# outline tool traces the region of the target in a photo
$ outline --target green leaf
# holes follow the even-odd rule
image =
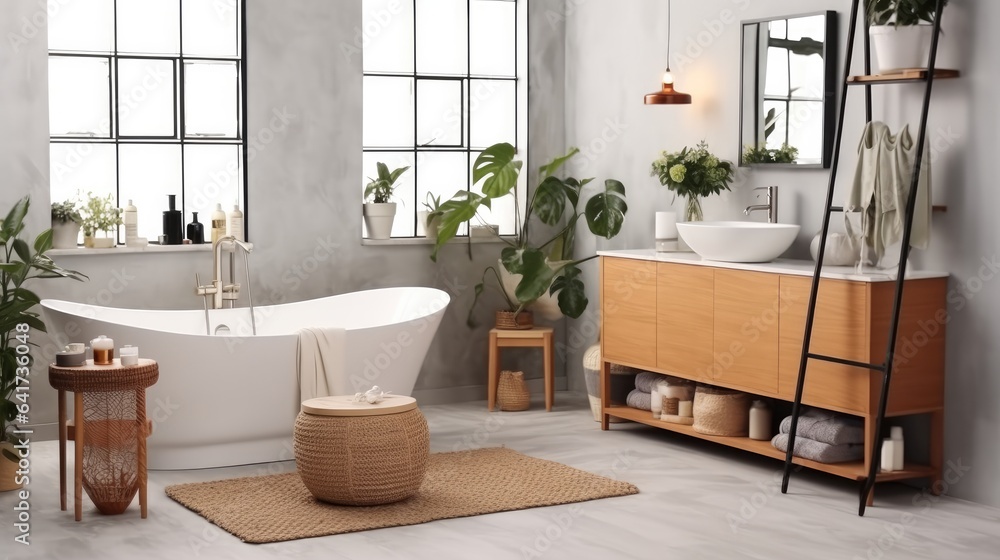
[[[381,162],[377,162],[377,171],[379,179],[383,181],[388,181],[390,177],[390,173],[386,164]]]
[[[12,240],[12,244],[14,251],[23,262],[27,263],[31,261],[31,252],[26,242],[23,239],[17,238]]]
[[[550,175],[535,190],[532,203],[533,211],[544,224],[551,226],[558,225],[562,220],[565,213],[567,199],[566,188],[561,180]]]
[[[545,256],[540,250],[528,248],[523,251],[522,258],[523,267],[522,272],[523,276],[515,291],[515,296],[520,303],[526,304],[536,300],[547,292],[556,273],[549,265]]]
[[[544,165],[539,170],[539,178],[544,180],[547,177],[555,175],[558,170],[570,159],[580,152],[579,148],[573,147],[566,155],[556,158]]]
[[[507,194],[516,186],[523,162],[514,160],[517,151],[510,143],[500,143],[489,147],[478,156],[474,165],[473,174],[474,185],[485,179],[481,189],[482,193],[489,197],[498,198]]]
[[[474,218],[480,206],[488,206],[489,200],[475,193],[467,191],[459,191],[451,198],[440,206],[441,214],[439,232],[430,258],[436,262],[438,252],[445,244],[456,236],[459,228],[462,224]]]
[[[23,220],[27,214],[30,203],[29,197],[25,196],[14,205],[5,218],[0,229],[3,233],[3,238],[1,241],[5,242],[19,233],[23,228]]]
[[[403,167],[397,169],[390,173],[388,178],[390,185],[394,184],[398,178],[411,167],[407,166]]]
[[[564,315],[573,318],[577,318],[582,315],[589,303],[585,290],[585,285],[579,278],[581,272],[579,268],[574,265],[567,265],[562,272],[553,282],[548,293],[553,294],[558,293],[558,304]]]
[[[43,254],[52,248],[53,233],[52,229],[47,229],[37,236],[34,242],[34,249],[36,253]]]
[[[18,288],[13,291],[13,295],[14,299],[22,301],[31,302],[35,304],[40,304],[40,298],[36,294],[29,290],[24,288]]]
[[[605,183],[605,191],[592,197],[588,202],[585,209],[585,213],[590,231],[596,235],[610,239],[616,236],[621,230],[628,209],[624,198],[625,192],[624,184],[616,180],[609,179]]]
[[[505,247],[501,252],[501,261],[505,269],[512,274],[521,274],[524,272],[523,259],[523,249],[512,247]]]

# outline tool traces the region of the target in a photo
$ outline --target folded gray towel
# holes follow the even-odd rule
[[[832,445],[798,436],[795,441],[795,448],[794,455],[800,457],[823,463],[838,463],[862,460],[864,456],[864,444],[850,444]],[[783,452],[787,451],[789,434],[777,434],[772,440],[772,446]]]
[[[626,404],[630,407],[642,410],[650,411],[652,410],[651,403],[651,393],[640,391],[638,388],[629,393],[626,400]]]
[[[865,440],[864,425],[862,419],[819,409],[807,408],[800,416],[797,428],[797,436],[832,445],[853,444],[863,444]],[[779,427],[779,433],[789,434],[791,425],[791,416],[783,419]]]
[[[668,376],[646,371],[642,371],[635,378],[635,388],[646,393],[651,393],[656,383],[670,379]]]

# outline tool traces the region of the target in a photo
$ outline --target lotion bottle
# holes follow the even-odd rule
[[[133,201],[129,198],[128,205],[124,208],[123,215],[123,222],[125,229],[125,242],[126,246],[134,246],[138,237],[137,208],[133,205]]]
[[[213,245],[221,238],[226,236],[226,215],[222,208],[221,203],[218,203],[211,217],[211,238]]]
[[[904,446],[903,427],[895,426],[891,428],[891,439],[893,443],[892,447],[893,451],[892,464],[892,471],[899,471],[904,470]]]
[[[755,400],[752,405],[749,412],[749,439],[764,441],[772,439],[772,414],[771,410],[765,402],[761,400]]]
[[[244,241],[244,215],[240,210],[238,204],[234,204],[233,210],[228,215],[228,235],[232,236],[238,240]]]

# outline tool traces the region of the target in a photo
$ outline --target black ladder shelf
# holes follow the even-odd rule
[[[907,260],[909,256],[912,222],[916,204],[916,197],[926,138],[927,121],[934,79],[958,77],[958,71],[935,69],[941,18],[945,0],[937,0],[927,69],[908,70],[889,75],[871,75],[870,41],[868,31],[869,23],[860,0],[853,0],[837,129],[820,243],[812,281],[787,449],[781,491],[786,494],[792,469],[794,446],[808,364],[812,360],[830,362],[867,370],[874,374],[881,374],[882,382],[868,474],[861,484],[859,500],[859,515],[864,516],[867,503],[875,485],[882,442],[882,428],[885,417],[901,311]],[[872,120],[871,85],[916,82],[925,84],[916,155],[906,210],[900,257],[897,274],[885,361],[881,364],[860,362],[811,352],[810,347],[825,249],[832,214],[844,210],[833,205],[834,192],[839,164],[849,86],[862,84],[865,89],[867,122]],[[864,19],[865,76],[852,76],[851,70],[859,13]]]

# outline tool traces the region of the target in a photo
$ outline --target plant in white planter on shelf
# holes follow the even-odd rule
[[[937,16],[936,10],[938,0],[866,0],[866,12],[879,73],[885,74],[900,70],[912,68],[926,68],[933,30],[932,24]],[[948,4],[946,0],[941,5]]]
[[[369,183],[365,186],[363,214],[369,238],[374,239],[388,239],[391,235],[393,222],[396,211],[396,203],[390,201],[396,188],[395,184],[401,175],[407,171],[409,167],[402,167],[390,172],[386,164],[377,162],[378,178],[369,178]]]
[[[417,213],[419,218],[425,229],[425,236],[429,239],[436,239],[437,237],[441,222],[441,218],[444,213],[441,208],[442,204],[440,196],[436,196],[429,191],[426,195],[426,200],[421,204],[427,209]]]
[[[83,219],[78,209],[75,201],[68,200],[60,203],[52,203],[51,208],[51,226],[53,234],[52,247],[56,249],[71,249],[76,247]]]
[[[105,197],[99,197],[88,191],[84,205],[81,207],[82,223],[85,238],[84,246],[90,248],[113,248],[116,244],[115,233],[117,227],[123,223],[120,209],[115,206],[113,195],[109,194]]]

